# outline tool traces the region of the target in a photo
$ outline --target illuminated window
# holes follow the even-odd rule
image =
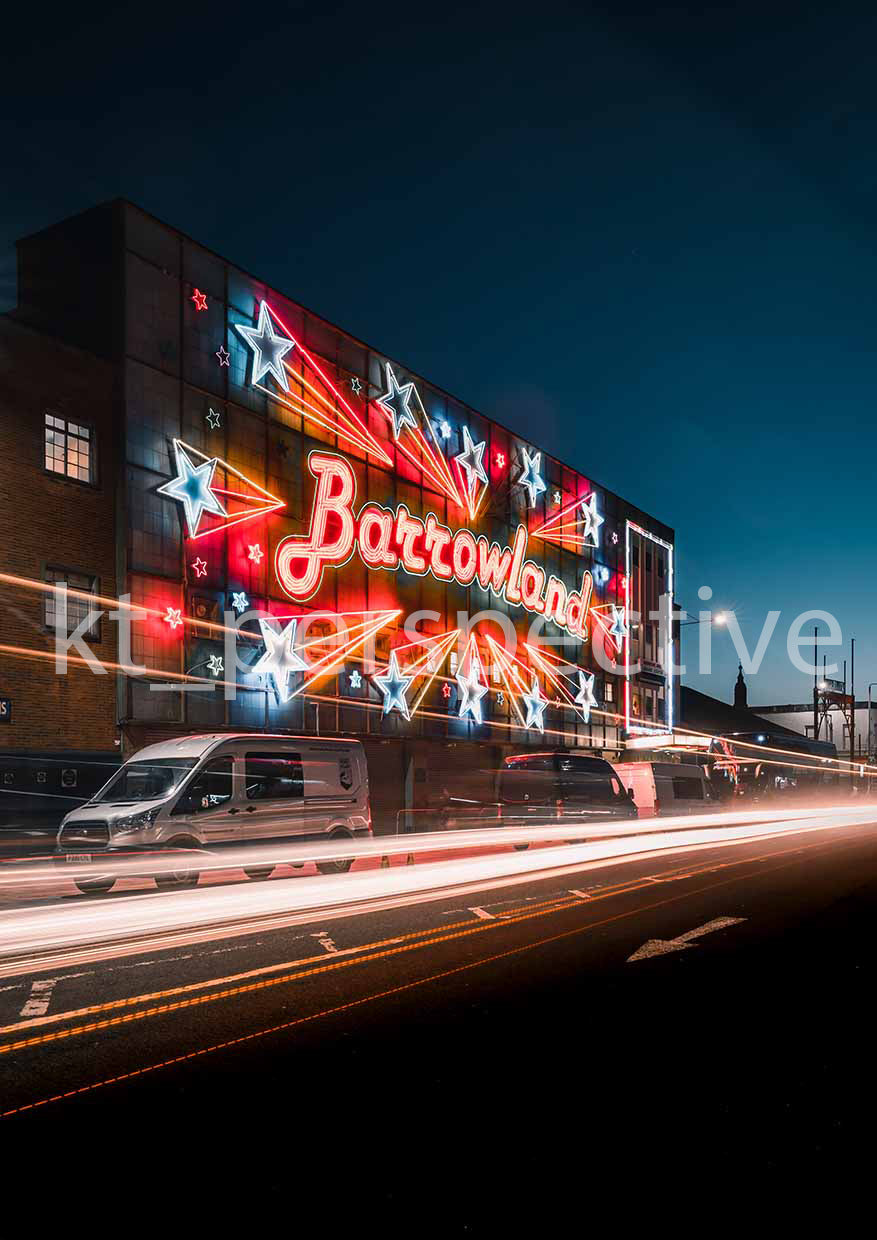
[[[45,416],[45,470],[90,483],[95,481],[93,432],[91,428],[78,423],[66,420],[46,411]]]
[[[85,595],[97,596],[98,582],[95,576],[79,572],[72,572],[64,568],[48,566],[45,573],[45,581],[53,585],[66,585],[68,590],[66,616],[66,631],[69,636],[86,617],[90,611],[100,611],[96,599],[80,596]],[[55,591],[49,591],[45,598],[45,623],[47,628],[54,632],[60,622],[61,611],[59,594]],[[97,621],[84,631],[85,635],[94,638],[99,636],[99,621]],[[71,591],[82,592],[75,594]]]

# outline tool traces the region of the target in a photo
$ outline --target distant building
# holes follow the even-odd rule
[[[755,708],[763,718],[770,721],[769,726],[774,729],[778,726],[813,739],[815,735],[813,701],[802,704],[786,704],[766,705]],[[855,706],[856,753],[861,755],[863,762],[877,751],[877,702],[872,703],[869,721],[869,710],[867,701],[856,701]],[[836,709],[828,712],[821,723],[819,736],[820,740],[834,743],[841,755],[849,756],[850,737],[848,724],[842,710]]]

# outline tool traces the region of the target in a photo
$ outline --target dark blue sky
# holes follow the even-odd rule
[[[735,607],[751,651],[768,608],[783,613],[762,669],[749,683],[753,702],[804,700],[812,686],[785,656],[785,632],[798,612],[827,608],[857,641],[857,686],[877,676],[877,600],[873,548],[877,378],[877,89],[873,67],[877,16],[821,5],[705,6],[537,5],[429,6],[434,19],[409,6],[211,4],[182,19],[171,6],[121,6],[5,31],[6,191],[0,211],[0,243],[116,194],[130,198],[634,501],[677,528],[680,602],[694,610],[699,584],[712,585],[716,605]],[[718,634],[711,678],[688,677],[707,692],[729,696],[738,660],[727,635]]]

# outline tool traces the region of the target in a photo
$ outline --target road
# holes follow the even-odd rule
[[[872,924],[877,892],[877,823],[687,850],[523,877],[521,882],[353,915],[338,910],[284,927],[53,969],[0,975],[0,1084],[6,1131],[63,1131],[84,1150],[102,1149],[102,1196],[127,1186],[112,1168],[113,1152],[141,1148],[168,1204],[205,1176],[265,1203],[304,1196],[370,1219],[431,1219],[452,1234],[492,1234],[501,1218],[549,1207],[565,1218],[587,1218],[606,1194],[625,1217],[639,1193],[686,1194],[713,1184],[725,1194],[809,1183],[811,1193],[870,1165],[873,1096],[871,1014],[875,977]]]

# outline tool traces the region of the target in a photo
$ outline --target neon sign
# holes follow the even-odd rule
[[[396,571],[400,568],[413,575],[430,575],[443,582],[455,581],[463,587],[476,583],[513,605],[550,620],[579,640],[587,640],[587,622],[592,592],[591,572],[584,571],[581,590],[568,591],[565,583],[527,558],[529,534],[523,524],[517,527],[511,546],[502,547],[464,528],[453,530],[430,513],[425,520],[412,516],[403,504],[392,509],[368,502],[355,512],[356,480],[351,464],[334,453],[314,451],[309,455],[308,466],[317,483],[313,501],[309,534],[288,536],[279,543],[275,555],[275,570],[279,583],[289,597],[301,603],[314,595],[322,583],[325,566],[342,567],[355,553],[368,568]]]

